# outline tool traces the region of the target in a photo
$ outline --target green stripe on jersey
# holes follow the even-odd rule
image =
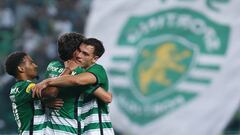
[[[84,132],[90,130],[99,129],[100,127],[99,123],[90,123],[92,124],[88,124],[86,127],[85,125]],[[103,128],[112,128],[112,126],[111,122],[103,122]]]

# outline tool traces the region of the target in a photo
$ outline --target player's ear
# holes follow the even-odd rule
[[[24,68],[22,66],[18,66],[17,69],[18,72],[23,73],[24,72]]]
[[[99,56],[94,56],[93,60],[94,64],[99,58]]]

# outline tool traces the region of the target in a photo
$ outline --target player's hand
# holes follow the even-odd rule
[[[43,97],[42,96],[42,90],[46,88],[47,86],[47,80],[46,82],[45,80],[35,85],[32,89],[32,98],[38,97],[39,98]]]
[[[77,69],[78,65],[75,61],[71,60],[68,60],[64,62],[65,69],[66,68],[67,68],[71,70],[72,72],[76,67]]]
[[[113,97],[111,92],[106,92],[109,94],[109,98],[108,103],[111,103],[112,101],[112,99]]]
[[[51,99],[46,101],[45,104],[46,107],[58,110],[61,109],[62,105],[63,107],[64,101],[62,99],[58,98],[54,99]]]

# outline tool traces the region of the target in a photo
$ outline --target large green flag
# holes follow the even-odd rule
[[[115,128],[127,134],[140,135],[220,135],[238,107],[240,99],[240,82],[240,64],[239,60],[240,56],[240,13],[240,0],[129,0],[95,0],[87,22],[86,37],[96,37],[103,41],[106,48],[106,54],[101,58],[100,63],[106,66],[110,79],[110,84],[114,102],[111,105],[111,114],[114,127]]]

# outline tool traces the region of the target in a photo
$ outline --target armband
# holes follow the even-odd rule
[[[26,92],[29,93],[30,93],[31,89],[36,85],[33,83],[31,83],[31,85],[30,83],[26,89]]]

